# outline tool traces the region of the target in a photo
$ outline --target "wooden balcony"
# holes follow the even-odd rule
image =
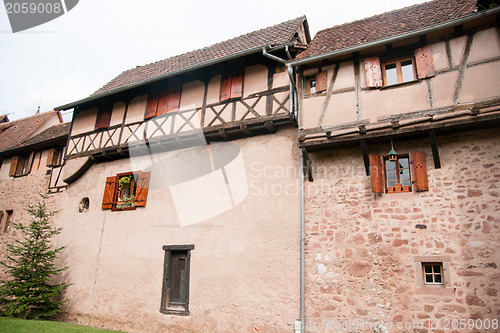
[[[112,159],[127,156],[129,149],[148,149],[152,146],[161,147],[167,150],[171,150],[213,141],[229,140],[247,136],[273,132],[281,125],[295,124],[289,109],[289,95],[288,86],[255,94],[242,99],[236,99],[199,108],[188,110],[171,112],[143,121],[118,125],[101,130],[76,135],[69,137],[66,158],[71,158],[91,155],[97,159]]]

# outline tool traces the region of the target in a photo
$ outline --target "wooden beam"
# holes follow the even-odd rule
[[[361,139],[360,142],[360,144],[362,152],[365,168],[366,174],[368,176],[370,175],[369,156],[367,144],[365,139]]]
[[[304,169],[301,171],[304,172],[304,176],[307,176],[309,182],[313,182],[312,167],[312,163],[308,153],[306,149],[305,148],[301,148],[302,155],[304,159]]]
[[[433,157],[435,169],[440,169],[441,167],[439,154],[437,145],[437,141],[435,131],[436,130],[433,129],[429,130],[429,136]]]

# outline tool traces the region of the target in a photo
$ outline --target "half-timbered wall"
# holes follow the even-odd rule
[[[214,132],[243,127],[250,125],[289,118],[289,80],[286,71],[275,73],[275,67],[258,64],[244,67],[242,86],[243,90],[241,97],[221,101],[221,74],[217,74],[205,81],[201,79],[182,83],[179,106],[178,110],[153,117],[145,120],[145,113],[150,95],[145,94],[132,98],[128,104],[122,101],[114,102],[108,128],[96,129],[96,124],[98,111],[97,107],[79,111],[75,116],[68,146],[67,157],[81,156],[114,148],[126,146],[133,142],[155,139],[173,138],[195,132]]]
[[[498,28],[480,30],[456,37],[451,30],[427,36],[427,43],[430,47],[435,74],[430,77],[387,87],[371,87],[367,85],[366,61],[382,52],[388,53],[383,48],[366,50],[357,57],[337,60],[333,59],[325,65],[305,68],[302,73],[302,79],[322,71],[327,72],[327,90],[309,95],[305,95],[304,80],[299,80],[299,90],[303,97],[300,102],[300,136],[305,138],[320,133],[327,133],[331,135],[341,134],[352,129],[356,132],[361,125],[367,130],[389,125],[396,119],[403,121],[410,119],[423,118],[436,120],[439,116],[471,108],[476,105],[498,105],[500,97],[500,88],[497,81],[500,76],[500,37]],[[418,38],[393,44],[393,48],[415,45],[419,42]]]

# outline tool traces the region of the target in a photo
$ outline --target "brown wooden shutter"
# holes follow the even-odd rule
[[[53,148],[51,149],[49,149],[47,159],[46,166],[49,167],[53,166],[54,164],[54,155],[55,149]]]
[[[144,118],[147,119],[151,118],[155,116],[156,116],[157,109],[158,103],[158,96],[155,94],[150,94],[148,98],[148,100]]]
[[[134,206],[137,207],[145,207],[146,205],[147,198],[150,180],[151,172],[139,172],[138,181],[137,179],[136,195],[136,199],[134,202]]]
[[[118,177],[117,176],[113,176],[111,177],[107,177],[104,191],[102,205],[102,209],[109,209],[113,208],[113,205],[115,201],[116,195]]]
[[[243,92],[243,70],[238,70],[233,72],[231,80],[231,89],[230,98],[237,98],[242,96]]]
[[[222,76],[221,86],[220,101],[224,101],[230,98],[231,88],[231,76],[225,73]]]
[[[319,72],[316,76],[316,92],[318,92],[325,91],[327,88],[327,72],[325,71],[321,71],[323,72]]]
[[[158,101],[158,105],[156,115],[161,115],[166,113],[167,111],[168,102],[169,98],[169,95],[167,91],[165,91],[159,96]]]
[[[9,172],[9,176],[13,177],[14,175],[15,177],[18,161],[18,156],[13,156],[11,160],[11,164]]]
[[[383,175],[382,160],[380,156],[378,155],[369,155],[370,171],[371,179],[372,191],[376,193],[383,193],[385,192],[384,188],[385,188],[384,184]]]
[[[177,111],[179,110],[181,93],[181,87],[179,86],[175,86],[171,88],[170,87],[168,94],[167,104],[167,108],[166,112]]]
[[[0,224],[1,226],[2,219],[4,214],[3,211],[0,210]]]
[[[425,152],[414,152],[410,154],[411,172],[412,170],[413,183],[415,191],[419,192],[424,191],[429,191],[426,163]]]
[[[431,47],[428,45],[423,47],[422,47],[415,50],[415,55],[417,71],[418,78],[421,79],[435,76],[435,72],[432,55]]]
[[[383,85],[382,78],[382,73],[381,68],[380,61],[378,57],[374,58],[368,58],[364,60],[366,77],[366,83],[368,87],[380,87]]]
[[[109,127],[111,118],[112,110],[112,106],[107,106],[103,107],[100,107],[98,110],[96,122],[95,129],[100,129]]]
[[[34,151],[30,153],[29,154],[27,158],[29,160],[27,161],[25,174],[29,174],[31,172],[34,156],[35,152]]]

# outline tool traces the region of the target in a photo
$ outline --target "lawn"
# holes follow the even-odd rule
[[[0,318],[0,332],[30,333],[43,333],[47,332],[54,333],[74,333],[85,333],[89,332],[93,333],[118,332],[115,331],[99,329],[78,325],[60,322],[50,321],[43,321],[25,320],[10,318]]]

